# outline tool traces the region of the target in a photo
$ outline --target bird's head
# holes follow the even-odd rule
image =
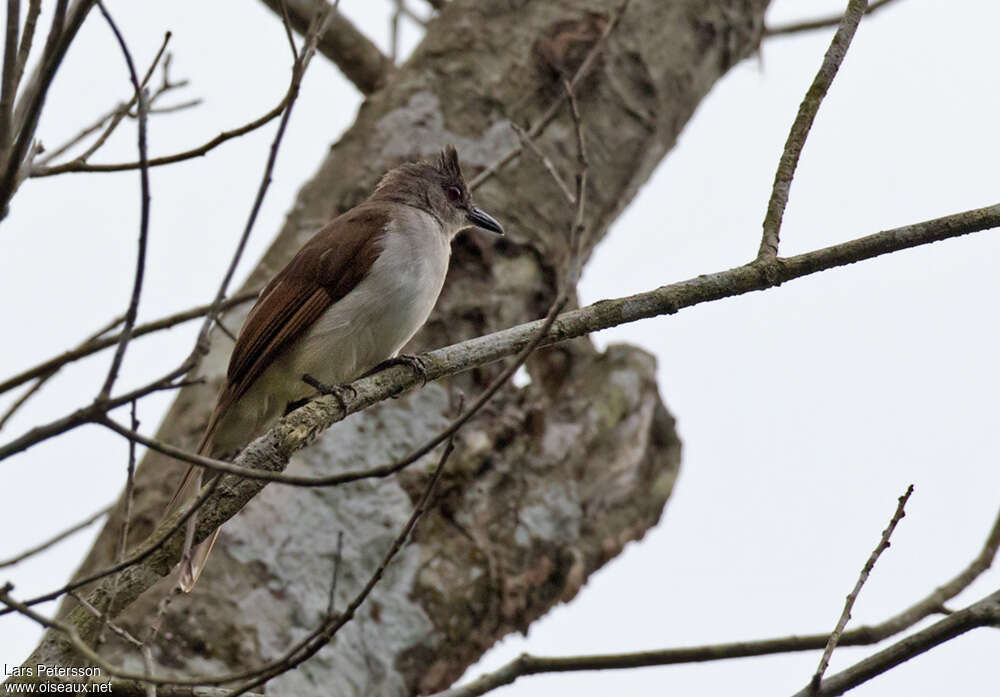
[[[500,223],[473,203],[459,165],[456,149],[449,144],[441,153],[436,162],[405,163],[390,170],[379,181],[373,196],[411,205],[426,211],[437,219],[449,236],[453,236],[463,229],[470,227],[477,227],[500,235],[504,234]]]

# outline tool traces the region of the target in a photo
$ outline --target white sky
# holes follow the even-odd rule
[[[904,518],[855,608],[854,623],[875,623],[907,606],[964,567],[978,551],[1000,503],[996,394],[1000,394],[995,313],[1000,232],[987,232],[820,274],[774,289],[603,332],[595,340],[638,344],[658,355],[661,392],[677,419],[685,447],[681,476],[660,526],[595,575],[577,599],[533,625],[528,638],[509,637],[468,674],[495,667],[524,651],[546,654],[625,651],[827,631],[907,484],[917,487]],[[802,252],[884,229],[997,202],[999,6],[982,0],[900,0],[864,21],[806,145],[783,228],[783,255]],[[612,230],[585,271],[582,302],[631,293],[743,263],[754,254],[775,165],[797,105],[818,66],[830,32],[766,42],[761,59],[739,65],[705,100],[674,150]],[[22,187],[0,232],[4,339],[0,347],[0,374],[9,375],[78,341],[125,307],[132,278],[138,219],[135,173],[31,180]],[[271,13],[252,1],[129,3],[109,3],[140,64],[149,62],[166,27],[173,31],[174,77],[193,81],[184,95],[206,98],[200,108],[157,118],[150,125],[151,152],[161,154],[191,146],[273,107],[286,87],[289,62],[286,39]],[[207,158],[154,171],[150,261],[140,319],[152,319],[208,300],[243,225],[274,128],[219,148]],[[98,428],[84,428],[4,462],[0,559],[43,539],[114,499],[123,483],[124,443]],[[570,693],[578,695],[788,694],[805,685],[819,659],[810,654],[636,670],[526,678],[499,693],[507,697]],[[249,270],[277,229],[296,192],[355,113],[360,100],[354,88],[319,56],[310,69],[242,272]],[[50,147],[129,94],[121,57],[102,22],[89,20],[56,82],[39,134]],[[986,694],[994,683],[1000,633],[979,629],[856,689],[856,695]],[[0,436],[3,440],[88,401],[104,376],[108,354],[61,373]],[[15,569],[0,571],[23,596],[65,580],[91,543],[90,531]],[[191,346],[193,325],[130,345],[121,385],[163,372]],[[36,643],[38,629],[22,619],[0,618],[0,663],[18,664]],[[389,2],[343,0],[341,9],[384,44]],[[775,0],[770,21],[837,12],[845,2]],[[133,131],[125,129],[95,161],[134,159]],[[1000,574],[993,570],[952,604],[956,609],[996,589]],[[145,399],[139,415],[147,429],[158,422],[170,396]],[[845,667],[873,649],[842,649],[835,654],[831,672]]]

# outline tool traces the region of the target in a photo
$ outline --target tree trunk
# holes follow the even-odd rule
[[[269,689],[277,694],[404,695],[444,688],[505,633],[525,629],[552,606],[575,596],[589,575],[657,522],[676,476],[680,449],[671,418],[657,395],[654,358],[634,347],[616,346],[601,355],[587,339],[541,351],[529,362],[530,386],[505,389],[461,434],[431,510],[355,619],[324,649],[301,668],[273,680]],[[260,287],[324,221],[354,205],[369,192],[379,174],[402,160],[433,156],[446,143],[455,143],[468,176],[493,162],[518,142],[509,124],[532,122],[561,94],[560,69],[572,74],[618,6],[618,0],[514,1],[456,0],[446,5],[409,62],[363,104],[353,127],[333,147],[317,174],[304,186],[278,237],[246,285]],[[173,601],[157,642],[156,660],[181,675],[251,668],[277,655],[319,623],[326,606],[339,532],[344,534],[337,599],[341,607],[364,583],[411,511],[434,456],[396,476],[329,489],[301,489],[273,484],[225,528],[196,592]],[[757,47],[767,0],[632,0],[593,68],[577,89],[589,153],[586,256],[667,152],[700,100],[727,69]],[[406,351],[438,347],[539,317],[551,302],[566,268],[571,211],[541,162],[527,152],[485,183],[475,199],[504,222],[508,237],[496,241],[469,235],[457,239],[447,283],[435,313]],[[455,389],[472,398],[500,369],[492,366],[425,388],[342,421],[291,462],[289,473],[327,473],[390,461],[443,427]],[[182,390],[157,435],[166,442],[192,447],[213,404],[232,343],[218,334],[202,369],[210,384]],[[152,529],[184,466],[150,452],[139,469],[131,539],[139,540]],[[537,142],[570,181],[576,169],[576,138],[566,107]],[[93,572],[113,561],[121,518],[120,509],[109,521],[78,573]],[[128,608],[120,623],[143,634],[165,583]],[[108,641],[102,652],[141,672],[134,649]],[[244,313],[231,313],[227,326],[238,326]]]

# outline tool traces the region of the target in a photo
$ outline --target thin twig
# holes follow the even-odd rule
[[[333,617],[335,608],[335,599],[342,557],[342,553],[343,531],[338,531],[337,536],[337,541],[334,559],[332,578],[328,596],[328,603],[326,613],[327,620]]]
[[[161,549],[186,523],[190,516],[196,512],[214,492],[217,481],[205,487],[189,505],[178,510],[176,517],[171,515],[171,522],[156,529],[132,556],[102,570],[77,579],[54,590],[23,602],[27,607],[56,599],[75,590],[123,571],[140,563]],[[12,609],[0,609],[0,616],[10,613]]]
[[[134,90],[138,113],[138,146],[140,166],[140,226],[135,275],[131,297],[124,318],[123,330],[106,378],[98,397],[99,401],[105,401],[109,396],[119,371],[128,344],[131,340],[144,280],[149,223],[150,191],[146,136],[146,107],[145,96],[134,63],[123,36],[102,2],[97,0],[98,8],[113,32],[122,52]]]
[[[188,452],[126,428],[108,417],[100,418],[94,421],[128,439],[133,440],[153,450],[214,472],[234,475],[247,479],[285,484],[304,487],[330,487],[364,479],[388,477],[408,467],[453,435],[466,423],[489,401],[520,367],[544,339],[567,301],[566,295],[562,295],[552,304],[547,315],[531,339],[508,366],[488,385],[467,410],[436,435],[401,458],[393,462],[364,469],[344,472],[333,475],[317,477],[294,475],[245,467],[233,463]]]
[[[53,17],[52,26],[36,74],[23,91],[14,113],[14,129],[16,135],[0,174],[0,219],[7,215],[10,202],[26,173],[26,157],[32,149],[35,131],[50,85],[67,51],[95,0],[76,0],[67,13],[68,0],[58,0]]]
[[[49,368],[46,372],[39,374],[36,382],[13,402],[0,419],[0,431],[13,416],[27,401],[43,387],[45,383],[59,371],[62,365],[56,365]],[[78,348],[81,348],[99,340],[102,336],[113,329],[123,321],[123,317],[118,317],[87,338]],[[0,393],[4,392],[0,388]]]
[[[570,242],[569,265],[566,282],[568,289],[575,289],[580,275],[582,262],[581,251],[584,246],[584,237],[586,232],[585,217],[586,191],[589,174],[589,162],[581,115],[572,84],[564,78],[563,85],[570,106],[570,110],[577,142],[577,163],[578,167],[576,178],[575,214],[570,231]]]
[[[167,165],[203,156],[223,143],[251,132],[269,123],[282,114],[288,102],[289,97],[287,92],[278,105],[257,119],[237,128],[223,132],[203,144],[185,151],[166,156],[150,158],[147,165],[151,168]],[[74,160],[63,164],[48,166],[37,166],[30,168],[29,177],[46,177],[66,173],[107,172],[127,171],[140,168],[141,162],[111,163],[107,164],[78,162]]]
[[[515,123],[511,122],[511,127],[521,142],[522,148],[527,147],[541,162],[561,191],[569,204],[575,204],[576,198],[562,178],[549,158],[543,153],[539,147],[523,128]]]
[[[133,513],[134,483],[134,477],[136,462],[136,443],[129,441],[127,467],[126,472],[127,476],[124,496],[125,502],[124,518],[122,523],[117,560],[119,564],[125,559],[128,546],[128,535]],[[139,430],[139,421],[137,417],[137,406],[135,401],[131,402],[130,425],[133,430]],[[109,608],[114,606],[117,592],[117,582],[112,588],[111,594],[107,604]],[[103,631],[109,621],[105,619],[97,643],[99,647],[103,642]]]
[[[324,2],[319,8],[306,35],[305,42],[294,63],[290,83],[278,128],[270,147],[268,157],[260,183],[243,230],[229,265],[220,284],[213,302],[215,308],[207,313],[197,340],[196,352],[203,353],[207,350],[211,329],[218,311],[226,295],[227,289],[241,258],[271,182],[272,174],[280,147],[295,103],[298,96],[302,80],[315,51],[317,38],[325,25],[330,14],[340,4],[337,0],[332,8]]]
[[[603,49],[610,35],[618,25],[628,6],[630,0],[622,0],[604,29],[601,35],[590,49],[569,83],[571,88],[575,88],[581,79],[587,75],[594,64],[597,57]],[[514,159],[522,152],[523,147],[519,144],[502,156],[472,179],[468,185],[469,191],[474,191],[488,179]],[[555,117],[561,107],[567,100],[567,96],[565,92],[554,101],[543,114],[526,132],[530,138],[537,138]]]
[[[381,579],[388,565],[403,546],[425,512],[444,470],[446,464],[454,448],[453,438],[450,437],[417,505],[401,531],[394,540],[366,584],[348,605],[344,612],[328,617],[325,626],[314,632],[288,651],[272,670],[262,673],[260,677],[256,678],[234,690],[228,697],[239,697],[255,687],[262,685],[275,676],[293,669],[312,656],[329,643],[339,630],[350,621]]]
[[[75,626],[48,618],[31,609],[31,602],[16,601],[8,595],[12,587],[9,583],[0,590],[0,601],[9,606],[1,614],[16,612],[64,635],[79,652],[109,675],[123,679],[146,681],[150,684],[184,686],[220,685],[249,679],[253,681],[240,687],[231,694],[238,695],[294,667],[313,655],[331,640],[340,628],[349,622],[383,576],[388,565],[403,546],[427,508],[432,495],[443,473],[444,468],[454,448],[453,440],[449,439],[420,500],[408,520],[387,551],[367,582],[348,605],[344,612],[326,617],[319,627],[294,645],[282,656],[260,667],[228,675],[176,679],[155,677],[147,673],[138,674],[123,670],[107,662],[86,644]],[[186,512],[190,514],[195,507],[191,506]]]
[[[848,5],[819,69],[801,104],[786,141],[776,173],[764,221],[762,238],[757,258],[760,262],[774,260],[778,254],[781,222],[788,200],[790,189],[800,155],[818,110],[843,61],[861,19],[868,5],[868,0],[849,0]]]
[[[405,0],[399,0],[399,6],[401,15],[406,17],[416,24],[421,27],[427,27],[427,20],[419,15],[410,8]]]
[[[20,45],[18,51],[17,61],[15,69],[15,75],[14,86],[15,92],[19,85],[24,72],[31,49],[33,43],[34,35],[41,9],[41,0],[29,0],[28,8]]]
[[[820,29],[838,26],[843,19],[843,15],[834,15],[827,17],[790,23],[773,27],[765,27],[761,38],[768,38],[778,36],[785,36]],[[894,0],[873,0],[865,11],[866,15],[871,14],[893,1]]]
[[[914,488],[911,483],[903,495],[899,497],[896,509],[889,523],[883,532],[877,545],[866,562],[853,589],[847,596],[844,608],[833,632],[831,633],[811,682],[812,689],[817,692],[830,660],[840,638],[843,634],[847,624],[851,617],[851,611],[862,588],[882,553],[890,546],[890,538],[899,522],[905,515],[905,506],[913,492]]]
[[[390,53],[389,58],[394,64],[398,63],[399,51],[398,53],[399,37],[399,24],[402,11],[402,0],[394,0],[394,4],[395,8],[390,19]]]
[[[975,628],[1000,626],[1000,590],[977,602],[940,620],[928,627],[904,638],[848,668],[823,680],[817,690],[811,684],[798,692],[794,697],[832,697],[843,693],[901,664]]]
[[[278,0],[280,4],[282,21],[290,47],[294,62],[297,62],[299,58],[298,50],[294,39],[286,0]]]
[[[66,594],[71,598],[78,603],[94,616],[101,620],[103,626],[107,627],[118,636],[134,646],[141,647],[142,643],[129,632],[108,619],[106,614],[95,607],[85,598],[75,591]],[[99,638],[98,647],[104,642],[103,636]]]
[[[0,383],[0,393],[5,392],[33,379],[43,377],[69,363],[79,360],[116,344],[120,341],[120,333],[104,338],[91,338],[76,348],[49,359]],[[204,316],[213,308],[213,304],[209,303],[164,317],[135,327],[133,331],[133,339],[178,325]],[[255,300],[260,291],[251,291],[230,297],[218,308],[222,311]],[[114,323],[119,324],[123,320],[119,318]]]
[[[339,12],[333,11],[317,41],[317,51],[336,65],[347,79],[353,83],[362,94],[369,95],[386,85],[395,73],[395,66],[388,56],[381,51],[378,46]],[[318,7],[329,6],[326,0],[263,0],[264,5],[280,16],[285,3],[293,29],[305,36]]]
[[[97,139],[84,152],[74,159],[74,162],[84,163],[105,144],[132,107],[136,105],[140,93],[144,95],[146,87],[162,57],[171,38],[171,32],[167,31],[160,47],[142,80],[138,92],[133,89],[133,94],[127,102],[119,105],[110,112],[110,121],[105,129]],[[43,165],[52,160],[58,154],[65,151],[68,145],[73,144],[71,139],[70,143],[57,149],[55,153],[39,160],[39,164]],[[171,84],[166,84],[153,96],[158,96],[172,88]],[[146,104],[146,114],[153,99],[149,98]]]
[[[99,510],[87,518],[58,533],[52,537],[6,560],[0,560],[0,569],[15,565],[26,559],[44,551],[72,535],[88,527],[108,515],[114,508],[116,504],[111,504]]]
[[[798,278],[891,253],[1000,226],[1000,203],[885,231],[791,257],[776,259],[772,273],[764,273],[757,262],[710,274],[706,274],[630,296],[604,300],[560,315],[539,345],[543,347],[608,328],[661,315],[675,314],[681,309],[742,294],[769,289]],[[411,369],[396,365],[351,383],[355,395],[342,400],[322,396],[285,417],[287,423],[299,423],[303,428],[301,435],[291,439],[293,451],[306,446],[317,433],[350,414],[430,380],[452,375],[511,356],[531,341],[545,320],[537,320],[439,349],[419,356],[424,375],[415,375]],[[171,381],[183,374],[184,365],[162,378],[100,404],[90,404],[56,420],[39,426],[0,447],[0,461],[43,441],[84,424],[96,423],[105,418],[107,411],[153,391],[176,387]],[[288,451],[280,454],[249,448],[243,452],[254,452],[266,459],[287,457]],[[191,455],[178,450],[173,456],[198,464]],[[259,448],[267,449],[265,436],[258,440]],[[201,463],[209,467],[214,463],[207,459]]]
[[[7,0],[7,14],[2,73],[0,73],[0,151],[7,152],[11,134],[16,87],[16,69],[18,45],[20,14],[20,0]]]

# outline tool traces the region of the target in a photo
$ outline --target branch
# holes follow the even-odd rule
[[[827,17],[791,23],[774,27],[764,27],[763,38],[782,36],[831,27],[839,25],[844,15],[834,15]],[[894,0],[874,0],[865,11],[865,15],[872,14]]]
[[[16,71],[20,14],[20,0],[7,0],[7,16],[2,71],[0,75],[0,148],[6,153],[10,139],[10,131],[13,120],[13,108],[15,99],[16,81]]]
[[[296,667],[312,656],[329,643],[340,629],[350,621],[381,579],[390,562],[401,549],[426,511],[443,473],[446,464],[454,448],[453,439],[449,438],[436,467],[432,473],[421,497],[408,520],[385,553],[381,561],[366,583],[351,601],[342,613],[333,614],[328,610],[326,621],[321,627],[299,642],[275,663],[271,670],[261,671],[261,675],[236,689],[227,697],[238,697],[245,694],[251,689],[262,685],[272,678]],[[331,593],[329,609],[333,608],[333,597]]]
[[[100,419],[99,423],[129,440],[166,455],[199,467],[221,474],[228,474],[251,480],[279,483],[304,487],[326,487],[340,485],[364,479],[388,477],[404,469],[450,438],[485,405],[527,360],[543,339],[567,302],[566,293],[558,297],[551,307],[541,326],[532,339],[520,352],[513,362],[509,365],[486,387],[469,408],[436,435],[401,458],[393,462],[364,469],[349,471],[323,477],[310,477],[259,470],[185,451],[157,440],[146,437],[132,429],[127,429],[109,418]]]
[[[813,677],[811,685],[814,690],[818,690],[824,673],[829,665],[829,661],[846,626],[851,617],[851,611],[863,585],[867,580],[879,557],[890,545],[890,538],[899,522],[905,515],[905,506],[914,489],[912,483],[903,495],[899,497],[895,512],[886,528],[882,533],[880,540],[865,564],[854,587],[847,597],[843,611],[826,645],[817,670]]]
[[[830,697],[841,694],[913,658],[970,630],[981,627],[994,627],[1000,624],[1000,590],[973,604],[952,614],[927,628],[907,637],[841,672],[827,678],[816,688],[812,684],[797,693],[794,697]]]
[[[405,525],[393,541],[368,580],[341,614],[328,611],[319,627],[297,642],[281,656],[257,668],[227,675],[175,679],[136,674],[110,664],[91,648],[85,638],[93,634],[93,621],[107,622],[115,607],[113,596],[106,614],[102,614],[91,600],[107,598],[100,593],[92,593],[89,599],[80,599],[84,616],[92,620],[82,635],[79,629],[80,622],[63,622],[45,617],[31,608],[29,603],[14,600],[9,594],[13,587],[9,583],[0,589],[0,601],[16,612],[34,621],[49,630],[57,632],[80,654],[107,673],[117,678],[144,682],[149,684],[198,687],[208,685],[217,685],[250,680],[229,693],[229,697],[236,697],[280,674],[292,669],[314,655],[333,638],[340,629],[350,621],[381,579],[393,558],[402,548],[427,509],[448,460],[454,449],[453,441],[449,439],[432,473],[421,497]],[[187,507],[181,518],[191,515],[205,498],[200,496],[200,501]],[[173,525],[174,533],[180,529],[180,525]],[[120,576],[113,579],[116,587]],[[215,483],[205,489],[211,490]]]
[[[3,170],[0,174],[0,218],[6,217],[10,201],[23,179],[25,159],[30,149],[41,112],[51,83],[70,45],[87,15],[96,0],[76,0],[67,12],[68,0],[59,0],[54,13],[52,25],[39,66],[33,78],[23,92],[14,113],[14,127],[17,135],[3,163]]]
[[[218,146],[232,139],[239,137],[262,127],[282,114],[289,102],[290,96],[287,92],[278,105],[257,119],[235,129],[224,131],[205,143],[194,148],[167,156],[150,158],[147,164],[151,168],[175,163],[203,156]],[[141,162],[133,162],[102,164],[92,164],[76,160],[53,166],[32,166],[29,171],[29,177],[46,177],[66,173],[101,172],[112,172],[132,170],[140,168]]]
[[[324,30],[319,36],[317,50],[336,65],[348,79],[365,95],[371,94],[385,85],[395,71],[392,61],[369,39],[338,11],[334,9]],[[284,14],[283,5],[287,7],[287,11],[292,27],[301,34],[305,34],[311,17],[315,14],[319,6],[328,5],[324,0],[262,0],[265,5],[280,17]]]
[[[0,560],[0,568],[13,566],[28,558],[44,551],[79,531],[84,529],[103,518],[114,509],[115,504],[111,504],[99,510],[87,518],[66,529],[41,543],[5,560]]]
[[[85,128],[62,144],[40,157],[32,158],[28,166],[29,176],[37,167],[44,166],[60,156],[107,123],[99,137],[82,153],[71,161],[74,163],[84,163],[105,144],[126,116],[132,116],[130,109],[137,104],[138,94],[133,88],[132,95],[127,102],[121,103],[102,116],[100,120]],[[146,97],[146,114],[151,113],[152,106],[158,98],[172,90],[187,85],[187,80],[174,84],[168,80],[169,55],[167,55],[163,67],[163,85],[152,94]],[[171,32],[167,31],[161,44],[140,84],[143,94],[147,85],[162,57],[171,38]]]
[[[434,697],[477,697],[499,687],[512,683],[520,677],[543,673],[636,668],[711,661],[823,649],[833,635],[816,634],[792,636],[754,641],[617,654],[559,657],[542,657],[523,654],[498,670],[481,676],[472,682],[437,693]],[[901,613],[877,625],[862,627],[843,633],[838,644],[856,646],[874,644],[911,627],[934,612],[940,611],[941,604],[966,588],[990,565],[1000,544],[1000,513],[999,513],[979,555],[953,579]]]
[[[586,77],[602,50],[608,38],[618,25],[628,6],[630,0],[622,0],[604,29],[601,35],[590,49],[574,75],[568,82],[568,88],[555,100],[535,123],[523,131],[528,139],[537,138],[553,120],[564,103],[568,101],[569,95],[582,78]],[[467,183],[470,191],[474,191],[488,179],[513,160],[522,152],[523,148],[520,143],[486,168]]]
[[[114,356],[106,378],[98,397],[99,401],[106,401],[116,380],[128,344],[131,340],[143,284],[149,223],[150,195],[146,134],[146,101],[133,60],[125,41],[114,21],[100,0],[97,1],[98,8],[113,32],[125,60],[134,91],[138,114],[138,146],[140,166],[140,226],[135,276],[130,300],[124,316],[124,324]]]
[[[116,334],[102,338],[96,338],[86,341],[78,347],[58,355],[20,373],[0,383],[0,393],[5,392],[33,379],[41,378],[59,369],[69,363],[76,361],[100,351],[119,342],[121,335]],[[134,338],[172,327],[185,322],[202,317],[212,309],[213,304],[206,304],[136,326],[132,333]],[[253,291],[230,297],[219,306],[220,311],[231,308],[255,299],[260,291]]]
[[[14,89],[16,90],[20,83],[31,49],[38,18],[41,10],[41,0],[29,0],[29,5],[17,58],[15,69]]]
[[[725,271],[700,276],[635,295],[595,303],[559,316],[539,345],[543,347],[619,325],[667,314],[703,303],[775,287],[790,280],[894,252],[1000,226],[1000,203],[893,229],[799,255],[771,260],[765,268],[756,261]],[[425,375],[417,376],[409,368],[395,366],[351,383],[354,394],[343,398],[321,397],[290,414],[269,434],[276,439],[271,446],[249,447],[243,452],[268,462],[287,457],[312,442],[325,429],[350,414],[418,386],[424,380],[434,380],[463,372],[515,354],[529,343],[545,320],[537,320],[420,355]],[[0,447],[0,461],[78,425],[99,422],[102,414],[95,405],[89,405],[57,420],[38,427]],[[109,400],[110,408],[130,402],[137,390]],[[270,439],[263,437],[254,443],[261,444]]]
[[[657,315],[672,314],[685,307],[772,287],[785,281],[903,249],[953,237],[1000,225],[1000,204],[899,228],[797,256],[777,260],[772,273],[765,273],[756,262],[719,273],[702,276],[637,295],[601,302],[560,315],[538,344],[544,346],[585,335],[590,332]],[[246,447],[234,461],[236,466],[281,473],[293,453],[309,445],[324,430],[347,415],[418,385],[421,380],[409,367],[395,366],[353,382],[353,395],[340,398],[320,397],[285,417],[269,431]],[[428,380],[455,374],[503,358],[528,345],[545,322],[540,320],[424,354],[421,359]],[[194,510],[185,506],[168,518],[143,546],[139,561],[126,567],[118,596],[120,607],[107,610],[111,618],[172,569],[179,557],[182,540],[175,539],[176,526]],[[193,506],[212,498],[199,516],[196,542],[201,540],[234,515],[263,488],[265,483],[227,474],[213,481],[218,491],[204,490]],[[59,592],[41,597],[30,603],[58,596]],[[90,618],[80,615],[81,631]],[[0,458],[13,446],[0,449]],[[49,638],[38,649],[45,652]],[[93,593],[103,593],[101,585]]]
[[[801,152],[820,106],[842,63],[867,5],[867,0],[849,0],[848,6],[817,73],[800,106],[784,147],[775,176],[771,195],[763,224],[763,233],[757,260],[774,259],[778,254],[780,226],[788,200],[791,185]]]

